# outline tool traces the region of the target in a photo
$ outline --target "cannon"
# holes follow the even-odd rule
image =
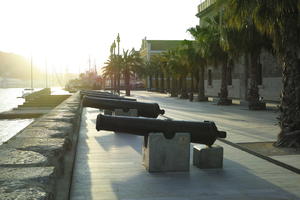
[[[80,95],[82,99],[84,95],[85,97],[86,95],[91,96],[97,96],[101,97],[99,96],[110,97],[118,97],[122,98],[120,96],[112,93],[107,92],[95,91],[80,91]]]
[[[119,96],[112,96],[104,95],[92,94],[88,94],[83,97],[88,98],[99,98],[110,99],[123,100],[132,101],[136,101],[136,99],[132,98],[127,98]]]
[[[145,118],[116,116],[109,116],[98,114],[96,122],[96,131],[105,130],[119,132],[143,136],[147,137],[149,133],[157,133],[162,132],[166,138],[171,139],[176,133],[181,132],[186,132],[191,134],[191,142],[194,143],[207,144],[205,145],[211,146],[215,142],[217,138],[226,138],[226,132],[218,130],[214,122],[207,121],[201,122],[188,121],[166,120]]]
[[[117,96],[119,95],[108,92],[99,91],[93,90],[95,91],[91,90],[84,90],[80,91],[80,94],[86,95],[87,94],[92,94],[107,95],[112,95]]]
[[[156,103],[145,103],[132,101],[117,99],[113,99],[97,98],[86,96],[83,100],[83,106],[88,107],[111,110],[120,109],[121,109],[126,112],[127,111],[129,111],[129,109],[136,109],[137,111],[137,116],[147,117],[151,118],[155,118],[159,116],[158,115],[162,114],[162,116],[165,112],[164,110],[160,109],[159,105]]]
[[[132,101],[136,101],[136,99],[130,98],[125,98],[125,97],[110,93],[106,92],[94,91],[96,92],[88,91],[82,91],[80,92],[81,98],[81,99],[85,96],[93,97],[97,98],[101,98],[116,99]]]

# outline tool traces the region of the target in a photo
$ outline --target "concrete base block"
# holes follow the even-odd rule
[[[104,115],[112,115],[113,112],[111,110],[107,110],[105,109],[104,111]]]
[[[190,151],[190,133],[176,133],[172,139],[166,139],[163,133],[150,133],[148,137],[145,137],[143,148],[143,163],[146,169],[150,172],[157,172],[180,171],[189,171]]]
[[[211,146],[213,147],[209,147],[205,145],[198,145],[193,147],[193,165],[194,165],[201,169],[221,168],[223,167],[223,147],[216,145]]]
[[[115,109],[114,111],[114,115],[119,116],[131,116],[135,117],[138,116],[138,113],[137,109],[129,109],[129,110],[128,112],[124,112],[123,109]]]

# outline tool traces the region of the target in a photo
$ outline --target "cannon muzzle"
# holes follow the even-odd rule
[[[210,146],[214,143],[217,138],[226,138],[226,132],[218,130],[214,122],[207,121],[201,122],[188,121],[166,120],[146,118],[117,116],[108,116],[100,114],[97,116],[96,127],[97,131],[104,130],[114,131],[143,136],[148,136],[148,134],[152,132],[155,133],[162,132],[166,138],[171,138],[178,132],[187,132],[191,134],[191,142],[196,143],[205,144]]]

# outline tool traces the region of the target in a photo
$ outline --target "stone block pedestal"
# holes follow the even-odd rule
[[[193,165],[194,165],[199,168],[204,169],[218,168],[222,168],[223,166],[223,147],[222,147],[218,145],[212,145],[212,147],[208,147],[207,145],[198,145],[193,147]]]
[[[166,139],[163,133],[150,133],[148,137],[145,137],[144,141],[143,150],[143,163],[146,169],[150,172],[158,172],[179,171],[189,171],[190,151],[190,133],[176,133],[172,139]]]

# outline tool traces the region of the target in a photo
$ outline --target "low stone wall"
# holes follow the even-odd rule
[[[71,182],[72,172],[76,149],[77,140],[80,124],[82,109],[79,92],[70,97],[47,114],[39,118],[6,143],[0,146],[0,200],[29,199],[47,200],[56,199],[68,199]]]

